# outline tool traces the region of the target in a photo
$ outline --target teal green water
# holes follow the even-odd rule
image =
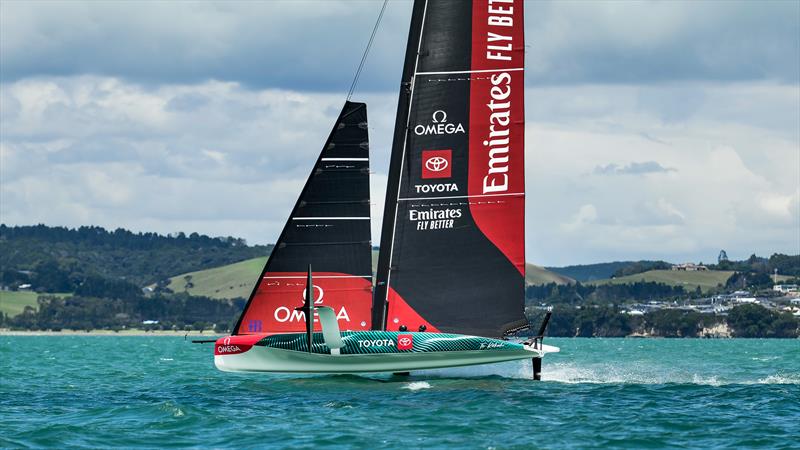
[[[547,343],[562,347],[562,353],[546,357],[543,383],[529,381],[530,365],[521,363],[425,372],[407,378],[391,376],[312,376],[220,373],[214,368],[211,345],[191,345],[181,338],[77,336],[29,337],[0,336],[0,447],[116,447],[317,448],[321,447],[416,448],[800,448],[800,340],[547,339]]]

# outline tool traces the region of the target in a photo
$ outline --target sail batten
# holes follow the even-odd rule
[[[414,7],[399,102],[388,184],[373,312],[374,328],[388,330],[425,328],[434,331],[497,336],[524,320],[524,118],[523,97],[524,55],[522,1],[458,0],[416,1]]]

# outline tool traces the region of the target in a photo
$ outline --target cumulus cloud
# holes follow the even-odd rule
[[[0,76],[9,81],[36,75],[64,76],[86,74],[117,77],[144,83],[195,83],[213,79],[242,83],[251,87],[346,92],[381,4],[373,1],[332,0],[323,2],[153,2],[144,7],[134,2],[38,2],[6,1],[0,4]],[[777,1],[729,2],[723,5],[712,2],[643,2],[624,4],[615,2],[539,1],[526,3],[527,79],[531,85],[589,83],[646,83],[683,80],[746,80],[767,79],[794,82],[800,70],[793,55],[800,53],[800,3]],[[361,83],[364,90],[394,90],[399,80],[412,2],[393,1],[389,4]],[[676,110],[690,107],[691,101],[671,99]]]
[[[80,77],[27,79],[1,86],[2,105],[11,104],[17,108],[3,112],[0,158],[2,222],[10,223],[45,223],[75,226],[88,223],[163,232],[196,231],[217,235],[236,235],[261,244],[274,241],[342,106],[342,96],[275,90],[248,90],[235,83],[210,82],[190,85],[170,85],[148,88],[108,77]],[[376,164],[387,165],[391,127],[390,120],[378,119],[370,126]],[[389,95],[372,96],[369,115],[391,116]],[[385,176],[374,179],[375,199],[384,194]]]
[[[661,90],[662,86],[591,86],[529,89],[527,97],[532,105],[527,124],[528,258],[554,265],[618,259],[712,260],[722,247],[734,258],[745,258],[751,254],[800,253],[800,218],[797,193],[800,188],[800,142],[797,135],[800,122],[800,90],[795,86],[752,84],[718,85],[705,85],[706,99],[694,115],[676,122],[663,120],[656,110],[641,110],[637,97],[649,90]],[[607,161],[651,161],[655,172],[640,176],[585,176],[599,168],[614,174],[638,167],[630,163],[608,165]],[[548,110],[563,111],[563,114],[543,114]],[[739,108],[739,104],[750,104],[751,109]],[[585,108],[577,106],[576,97]]]
[[[274,242],[338,112],[380,4],[371,1],[175,3],[81,3],[0,1],[0,221],[10,224],[98,225],[164,233],[178,231],[241,236],[254,243]],[[527,259],[547,266],[624,259],[710,260],[724,247],[733,259],[775,252],[800,253],[800,7],[797,2],[634,2],[526,2],[526,101]],[[369,104],[372,161],[373,241],[378,242],[400,74],[411,3],[391,1],[355,97]]]

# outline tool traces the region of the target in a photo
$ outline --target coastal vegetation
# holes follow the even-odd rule
[[[196,330],[213,329],[219,332],[229,331],[244,306],[244,299],[223,301],[181,293],[175,294],[149,296],[137,295],[112,298],[87,297],[76,295],[65,297],[46,295],[38,296],[36,309],[28,305],[22,313],[12,317],[0,313],[0,327],[24,330],[46,330],[59,331],[63,329],[91,331],[97,329],[120,330],[134,328],[141,328],[157,330]]]
[[[213,328],[220,332],[229,330],[238,316],[272,246],[250,246],[241,239],[178,233],[170,236],[90,227],[71,228],[39,226],[0,227],[0,327],[24,330],[99,329],[117,330],[135,328],[173,330]],[[617,262],[550,270],[528,263],[526,296],[531,312],[543,305],[555,306],[548,336],[636,336],[690,337],[720,334],[718,327],[723,327],[728,335],[740,337],[797,337],[799,319],[787,313],[754,305],[741,304],[723,313],[702,313],[683,306],[687,301],[744,289],[765,296],[775,296],[771,289],[777,268],[781,282],[797,283],[800,272],[800,255],[776,254],[767,259],[754,255],[743,261],[722,261],[705,271],[666,271],[664,261]],[[639,303],[655,303],[669,306],[664,309],[633,308]]]
[[[40,225],[10,227],[0,223],[0,285],[14,287],[27,284],[42,292],[72,292],[89,276],[126,280],[139,285],[154,283],[178,274],[215,267],[269,254],[271,246],[249,246],[244,240],[231,237],[211,237],[194,233],[187,235],[182,232],[167,236],[154,233],[135,233],[122,229],[110,231],[101,227],[85,226],[73,229]]]
[[[731,337],[758,338],[797,338],[800,334],[800,320],[788,313],[783,313],[771,310],[759,305],[746,304],[734,307],[727,315],[703,314],[691,310],[667,309],[650,312],[640,315],[628,315],[622,307],[594,305],[579,307],[565,305],[554,307],[552,318],[547,332],[547,336],[562,337],[625,337],[629,336],[678,337],[721,337],[715,327],[721,326],[728,331]]]

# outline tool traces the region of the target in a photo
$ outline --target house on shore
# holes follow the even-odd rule
[[[689,262],[685,263],[672,265],[671,270],[674,271],[706,271],[709,269],[704,265],[699,265],[692,263]]]

